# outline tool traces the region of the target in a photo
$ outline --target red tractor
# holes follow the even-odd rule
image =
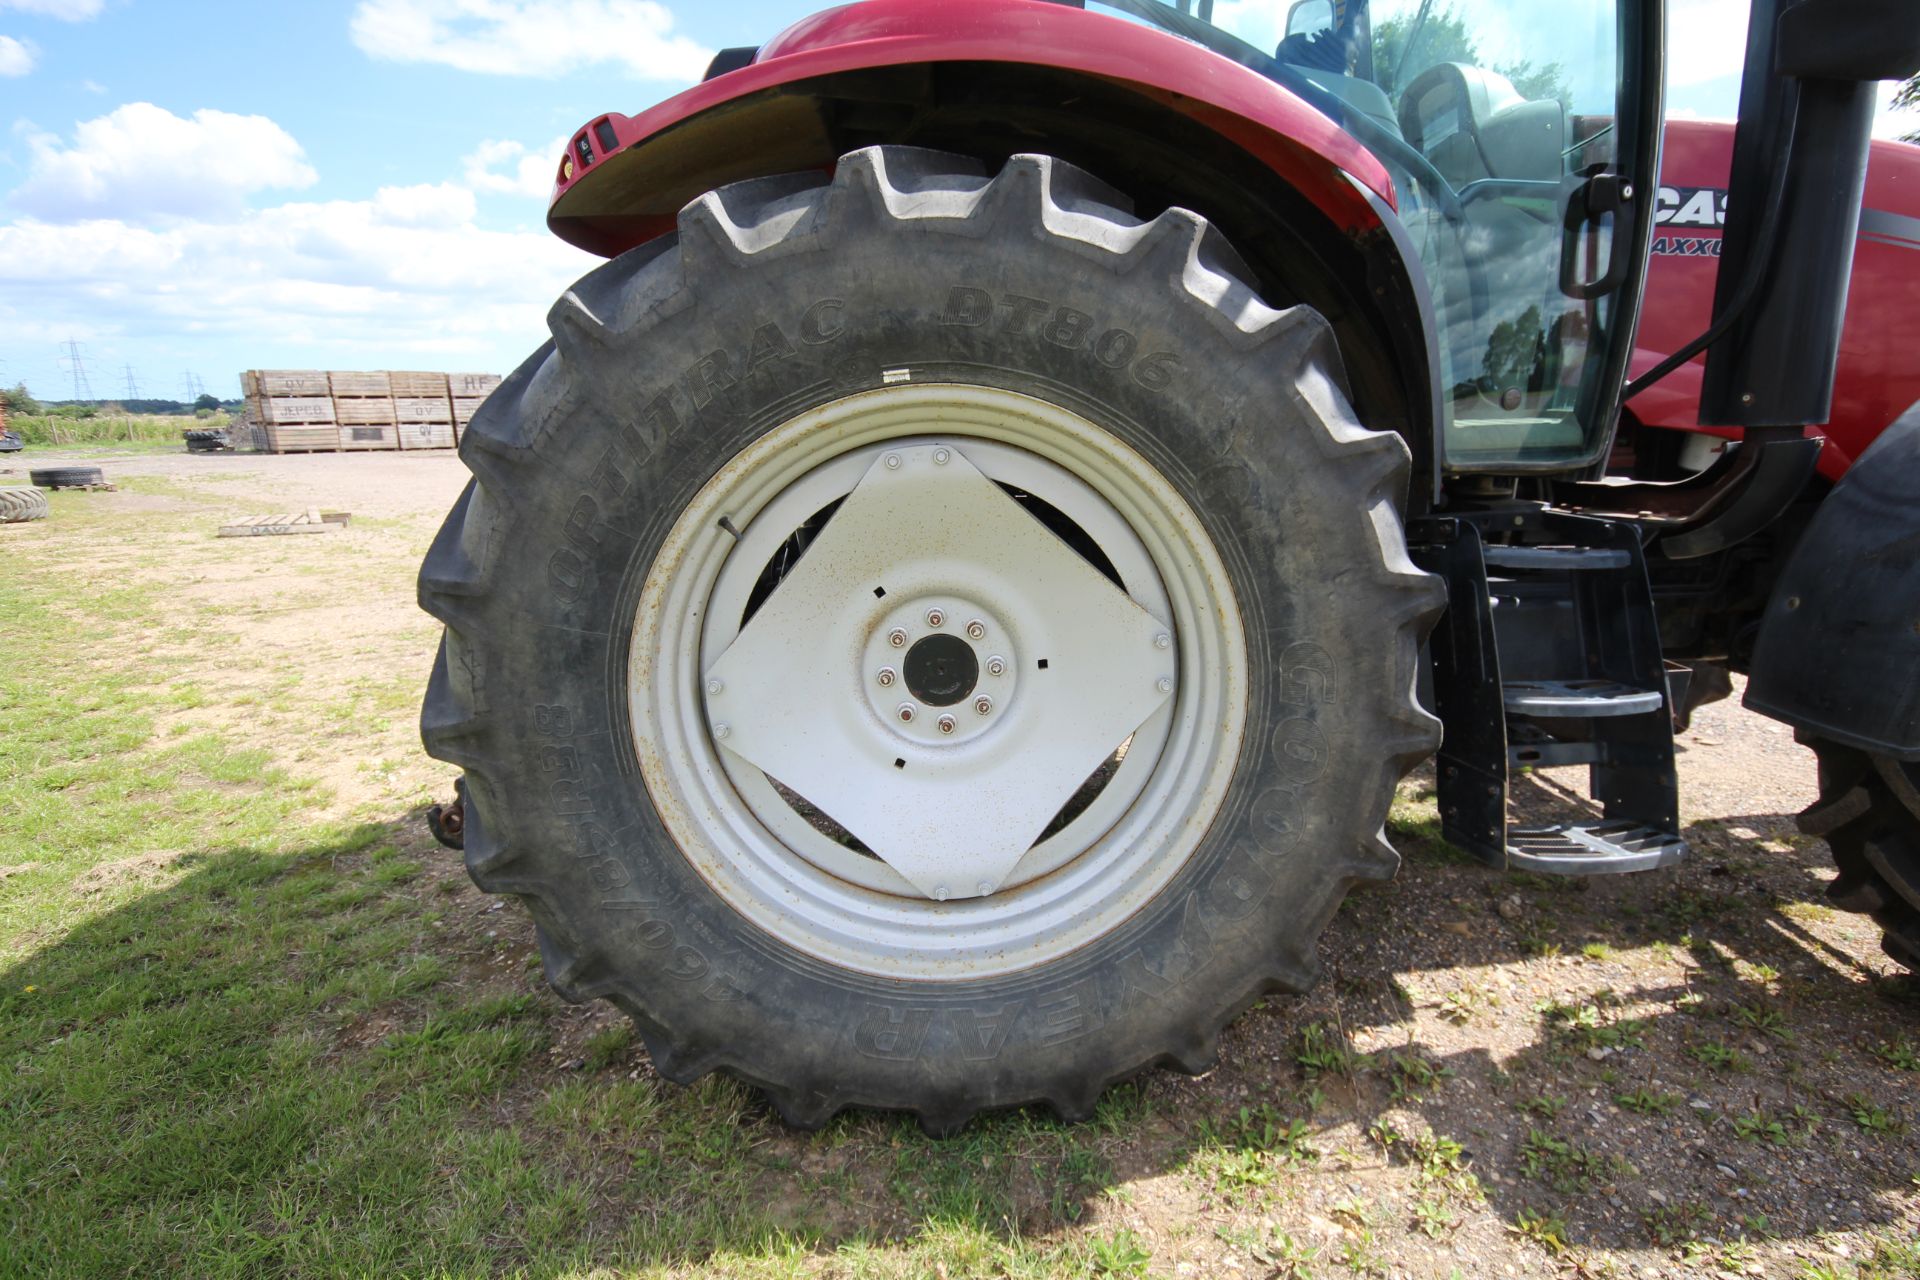
[[[1397,779],[1434,754],[1447,834],[1493,864],[1575,875],[1650,869],[1681,858],[1671,735],[1698,671],[1750,668],[1750,700],[1820,739],[1845,891],[1880,914],[1896,950],[1920,945],[1915,596],[1920,413],[1886,430],[1805,519],[1840,335],[1876,81],[1920,67],[1920,10],[1868,0],[1756,0],[1714,304],[1662,365],[1708,351],[1697,411],[1740,443],[1704,469],[1662,453],[1656,369],[1635,348],[1659,195],[1663,19],[1658,0],[1278,3],[876,0],[814,15],[758,48],[723,52],[704,82],[639,115],[596,117],[569,142],[548,216],[558,236],[610,258],[554,305],[550,339],[483,405],[461,447],[474,476],[422,567],[421,602],[447,628],[422,715],[427,749],[465,770],[460,832],[475,881],[528,902],[551,983],[568,999],[610,998],[635,1018],[661,1074],[683,1082],[718,1069],[759,1085],[788,1120],[812,1127],[850,1105],[905,1109],[944,1132],[983,1109],[1038,1101],[1084,1117],[1108,1084],[1153,1063],[1204,1071],[1224,1023],[1262,994],[1312,982],[1317,937],[1349,888],[1398,867],[1382,828]],[[1527,828],[1507,821],[1510,770],[1587,764],[1600,814]]]

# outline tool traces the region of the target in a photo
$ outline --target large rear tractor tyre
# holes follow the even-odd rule
[[[1883,945],[1888,955],[1915,973],[1920,973],[1920,764],[1862,751],[1823,739],[1801,738],[1817,752],[1821,798],[1797,818],[1801,831],[1826,838],[1840,871],[1828,890],[1829,898],[1844,909],[1869,915],[1883,930]]]
[[[25,486],[0,486],[0,523],[16,523],[43,519],[48,516],[50,508],[46,495],[36,488]]]
[[[551,311],[552,339],[486,401],[460,447],[474,475],[422,567],[421,602],[447,626],[422,715],[428,751],[466,770],[465,861],[479,886],[527,900],[552,985],[567,999],[610,998],[635,1018],[660,1073],[683,1083],[717,1069],[762,1087],[789,1122],[814,1127],[852,1104],[910,1111],[945,1133],[983,1109],[1038,1102],[1083,1118],[1107,1085],[1152,1064],[1208,1069],[1222,1025],[1266,991],[1298,991],[1314,980],[1316,940],[1349,886],[1396,871],[1382,827],[1395,780],[1437,746],[1438,726],[1413,699],[1418,646],[1443,596],[1405,557],[1399,512],[1409,463],[1404,442],[1355,422],[1328,325],[1314,312],[1265,307],[1216,231],[1184,210],[1142,221],[1104,184],[1055,159],[1018,155],[994,176],[963,156],[880,147],[844,156],[829,184],[815,174],[734,184],[691,203],[670,235],[584,277]]]

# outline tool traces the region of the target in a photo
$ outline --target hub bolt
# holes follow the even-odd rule
[[[930,609],[926,615],[926,620],[929,626],[937,628],[942,626],[944,622],[944,615],[942,611],[938,609]]]
[[[1174,686],[1173,680],[1169,677],[1161,677],[1157,682],[1157,687],[1160,692],[1165,693],[1170,693]]]
[[[974,700],[973,706],[977,714],[986,715],[992,711],[993,705],[990,697],[983,695]]]
[[[706,689],[709,695],[718,695],[724,691],[724,684],[718,677],[707,681]]]
[[[944,448],[938,448],[933,454],[933,460],[936,465],[946,465],[949,461],[951,456],[948,450]]]
[[[893,685],[897,677],[896,671],[891,667],[882,667],[877,674],[877,682],[884,687]]]
[[[716,739],[724,739],[728,737],[730,733],[730,728],[725,722],[716,722],[713,726],[713,734]]]
[[[977,641],[984,639],[986,632],[985,624],[978,619],[969,621],[966,627],[966,633],[972,639]]]
[[[1171,638],[1168,634],[1163,632],[1156,635],[1154,639],[1154,644],[1156,648],[1164,650],[1170,647],[1171,642]]]
[[[897,716],[902,723],[910,723],[914,718],[915,711],[912,703],[901,703],[897,709]]]
[[[956,720],[950,715],[942,715],[938,720],[937,724],[940,730],[943,734],[950,734],[956,729]]]
[[[908,638],[907,634],[903,629],[895,628],[889,634],[888,639],[891,646],[900,649],[906,645]]]
[[[895,454],[887,454],[884,459],[885,466],[891,470],[897,470],[901,464],[901,459],[899,455]]]
[[[995,655],[988,658],[985,665],[988,673],[994,676],[999,676],[1005,673],[1007,665],[1003,657]]]
[[[988,881],[979,881],[976,886],[977,891],[980,896],[986,896],[992,893],[994,885]]]

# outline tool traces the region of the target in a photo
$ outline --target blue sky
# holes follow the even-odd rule
[[[250,367],[429,368],[505,372],[541,341],[550,300],[595,261],[551,239],[542,226],[548,179],[567,134],[602,110],[638,111],[694,81],[715,47],[757,44],[821,4],[798,0],[346,0],[270,4],[237,0],[0,0],[0,351],[0,384],[22,381],[45,399],[73,394],[65,342],[77,340],[96,396],[126,395],[128,369],[143,395],[180,396],[189,372],[216,395],[237,395],[237,371]],[[1671,102],[1679,114],[1729,116],[1734,106],[1746,5],[1739,0],[1674,0]],[[1223,0],[1221,9],[1286,11],[1284,0]],[[1883,133],[1913,125],[1883,118]]]

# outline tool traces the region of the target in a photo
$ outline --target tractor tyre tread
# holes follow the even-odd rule
[[[1399,864],[1383,829],[1395,782],[1438,747],[1439,726],[1415,699],[1419,648],[1444,604],[1444,589],[1408,559],[1400,522],[1411,458],[1400,436],[1363,428],[1348,405],[1330,325],[1310,309],[1272,310],[1246,285],[1240,258],[1204,218],[1176,208],[1142,221],[1100,180],[1050,156],[1015,155],[995,174],[966,156],[880,146],[845,155],[829,181],[813,173],[737,183],[698,198],[680,212],[677,231],[626,253],[584,276],[549,312],[550,338],[486,400],[463,435],[460,455],[475,475],[435,539],[419,574],[419,603],[446,626],[421,713],[427,752],[465,770],[465,863],[478,886],[525,899],[551,986],[570,1002],[606,997],[633,1017],[661,1075],[684,1084],[718,1070],[760,1087],[789,1124],[813,1129],[851,1105],[913,1112],[929,1133],[952,1133],[980,1111],[1042,1102],[1067,1119],[1089,1116],[1102,1090],[1155,1064],[1204,1073],[1217,1059],[1221,1027],[1268,992],[1304,990],[1317,974],[1317,939],[1351,885],[1392,878]],[[1342,693],[1358,760],[1337,785],[1364,799],[1322,817],[1330,834],[1287,864],[1300,893],[1263,956],[1221,955],[1215,982],[1178,1012],[1155,1046],[1092,1064],[1088,1050],[1026,1053],[1024,1074],[957,1061],[894,1091],[820,1061],[677,995],[667,976],[630,972],[581,889],[566,826],[539,812],[544,784],[526,741],[539,710],[512,678],[517,647],[536,644],[541,625],[518,559],[531,532],[564,521],[569,494],[588,490],[599,449],[568,443],[589,421],[633,422],[655,336],[701,308],[705,295],[752,298],[757,276],[802,255],[897,252],[906,263],[941,237],[989,238],[999,252],[1077,258],[1076,273],[1125,277],[1127,289],[1157,291],[1225,359],[1295,371],[1269,375],[1310,438],[1298,455],[1324,461],[1311,504],[1344,529],[1340,568],[1323,589],[1354,612],[1351,687]],[[839,367],[837,395],[879,386],[879,369]],[[1280,493],[1299,484],[1290,474],[1252,476],[1255,492]],[[642,513],[634,507],[658,543],[679,508]],[[607,782],[645,792],[635,767]],[[660,453],[699,446],[663,435]]]
[[[1874,754],[1828,740],[1801,735],[1818,757],[1821,795],[1800,817],[1801,830],[1827,839],[1840,873],[1827,892],[1838,906],[1870,916],[1883,930],[1883,945],[1888,955],[1909,969],[1920,973],[1920,784],[1920,765]]]
[[[46,495],[37,488],[26,486],[0,486],[0,523],[16,523],[44,519],[49,515],[49,505]]]

